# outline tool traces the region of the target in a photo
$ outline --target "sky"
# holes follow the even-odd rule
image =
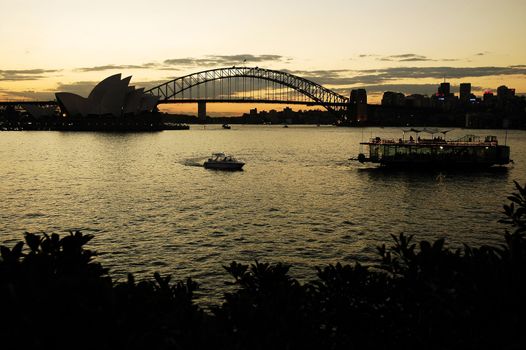
[[[0,44],[0,99],[50,99],[59,91],[67,91],[86,96],[96,83],[115,73],[132,76],[132,86],[152,87],[180,76],[208,69],[239,65],[246,59],[246,65],[286,71],[314,81],[347,96],[353,88],[366,88],[370,103],[379,103],[383,91],[432,94],[444,79],[451,83],[453,92],[458,93],[458,84],[469,81],[475,94],[504,85],[526,95],[526,0],[477,1],[357,0],[257,0],[203,0],[195,1],[161,0],[142,1],[102,0],[79,1],[71,0],[0,0]],[[255,106],[216,104],[207,107],[209,114],[242,113]],[[187,104],[169,107],[174,111],[193,112],[196,107]]]

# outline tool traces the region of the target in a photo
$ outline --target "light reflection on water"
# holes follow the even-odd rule
[[[526,131],[510,131],[508,137],[515,165],[507,171],[459,172],[442,172],[442,181],[437,181],[437,172],[386,171],[363,166],[347,159],[357,155],[361,139],[376,136],[398,138],[402,132],[395,128],[358,129],[308,126],[301,127],[235,126],[230,130],[223,130],[220,126],[194,127],[187,131],[168,131],[157,133],[118,134],[106,133],[6,132],[0,134],[0,242],[10,245],[21,239],[24,231],[63,232],[76,229],[96,235],[90,246],[103,254],[99,258],[111,271],[112,276],[122,280],[127,272],[149,277],[155,271],[173,274],[174,278],[193,277],[201,283],[203,294],[216,295],[222,291],[226,275],[222,267],[233,261],[283,261],[293,264],[292,274],[299,277],[314,276],[313,267],[335,262],[368,261],[375,257],[377,245],[390,241],[389,234],[415,234],[417,239],[447,238],[451,244],[468,243],[476,245],[495,242],[504,230],[498,222],[502,205],[513,188],[513,181],[526,182]],[[231,153],[246,162],[243,172],[225,172],[203,169],[202,162],[216,150]],[[472,130],[456,130],[448,134],[453,137],[471,133],[481,135],[494,134],[504,141],[504,131]]]

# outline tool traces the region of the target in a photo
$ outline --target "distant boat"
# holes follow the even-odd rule
[[[213,153],[209,159],[204,162],[204,167],[208,169],[229,170],[241,170],[245,163],[241,161],[230,155],[220,152],[218,153]]]
[[[288,128],[288,125],[286,124],[282,127],[287,128]]]
[[[368,153],[359,153],[357,160],[363,163],[369,162],[391,167],[420,168],[438,167],[451,168],[485,168],[497,165],[506,165],[510,163],[510,147],[506,145],[499,145],[496,136],[486,136],[483,140],[477,135],[467,135],[458,139],[450,140],[440,137],[434,137],[425,139],[418,136],[416,140],[412,136],[407,140],[401,138],[397,141],[392,139],[383,139],[376,137],[360,144],[368,147]],[[418,133],[425,132],[432,134],[443,133],[444,135],[451,130],[440,131],[433,129],[404,129],[404,133],[410,131]]]
[[[189,130],[190,128],[190,126],[186,124],[182,124],[178,123],[176,124],[169,123],[165,123],[163,129],[166,130]]]
[[[231,129],[231,126],[228,124],[223,124],[222,127],[224,129]]]

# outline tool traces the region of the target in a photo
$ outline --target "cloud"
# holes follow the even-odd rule
[[[416,62],[437,61],[458,61],[458,59],[452,58],[440,58],[436,59],[427,57],[427,56],[411,53],[407,53],[405,54],[401,54],[384,56],[376,58],[377,61],[394,62]],[[367,56],[373,56],[372,54]]]
[[[426,56],[410,53],[406,53],[408,54],[403,54],[391,55],[377,58],[378,61],[390,61],[405,62],[426,61],[432,61],[432,59],[426,57]]]
[[[284,71],[315,82],[322,85],[336,86],[341,85],[372,84],[379,84],[390,79],[380,70],[365,70],[361,71],[345,70],[315,70],[311,71],[299,70],[282,70]]]
[[[140,65],[116,65],[112,64],[99,66],[78,68],[74,69],[74,71],[81,72],[91,72],[111,70],[137,69],[148,69],[155,68],[159,65],[157,63],[149,62],[151,63],[147,63]]]
[[[394,60],[401,62],[425,61],[431,61],[432,59],[426,57],[426,56],[409,53],[410,54],[406,54],[394,55],[388,56],[389,59]]]
[[[410,58],[400,59],[399,62],[410,62],[427,61],[434,61],[434,60],[424,57],[412,57]]]
[[[380,79],[385,81],[401,79],[433,78],[436,79],[450,78],[455,79],[479,77],[483,77],[503,75],[513,75],[526,74],[526,67],[519,66],[497,67],[451,67],[444,66],[440,67],[396,67],[377,69],[364,70],[360,71],[363,74],[371,74],[375,75]]]
[[[244,54],[240,55],[214,56],[218,59],[222,60],[226,63],[229,62],[243,62],[243,60],[247,60],[247,62],[261,62],[276,61],[280,61],[284,58],[280,55],[268,55],[270,54],[262,55],[251,55]]]
[[[409,54],[406,54],[392,55],[388,57],[404,59],[408,58],[421,57],[425,57],[423,56],[411,53],[407,53]]]
[[[77,94],[84,97],[87,97],[91,91],[100,81],[79,81],[81,82],[63,83],[59,83],[56,88],[56,92],[68,92]]]
[[[289,73],[315,82],[321,85],[348,85],[359,84],[364,80],[360,78],[366,79],[369,77],[358,77],[355,71],[343,69],[333,70],[314,70],[310,71],[306,70],[294,70],[282,69],[281,71]],[[374,75],[370,75],[371,81],[376,82],[378,78]]]
[[[201,60],[204,63],[208,64],[208,60],[192,58],[179,58],[175,59],[168,59],[164,61],[164,64],[169,65],[180,65],[184,66],[193,65],[198,65]]]
[[[15,81],[32,80],[36,80],[45,78],[51,73],[55,73],[61,71],[58,70],[34,69],[29,69],[25,70],[0,70],[0,81]]]
[[[167,78],[159,80],[146,81],[142,81],[134,82],[133,86],[134,85],[137,87],[144,87],[145,90],[151,89],[152,88],[161,85],[170,81],[176,79],[176,77],[167,77]]]
[[[280,71],[288,73],[299,76],[303,78],[309,79],[309,78],[321,80],[338,78],[344,73],[350,72],[351,71],[346,69],[328,70],[295,70],[281,69]]]
[[[226,66],[243,64],[246,59],[246,64],[265,62],[290,62],[290,58],[286,58],[280,55],[276,55],[266,54],[262,55],[242,54],[238,54],[234,55],[208,55],[201,58],[192,58],[192,57],[168,59],[164,61],[164,65],[175,66],[182,66],[186,67],[193,66],[204,66],[208,67],[213,66]]]
[[[138,65],[132,64],[125,64],[121,65],[115,64],[111,64],[89,67],[80,67],[73,70],[77,72],[95,72],[111,70],[147,69],[166,70],[174,71],[179,69],[177,67],[187,68],[190,67],[207,67],[222,66],[241,65],[246,60],[246,64],[277,61],[285,63],[288,63],[293,59],[279,55],[264,54],[262,55],[242,54],[238,54],[234,55],[208,55],[201,58],[195,58],[191,57],[167,59],[160,63],[151,62]]]
[[[12,91],[4,89],[0,89],[0,95],[2,95],[2,99],[6,98],[14,100],[28,100],[49,101],[55,99],[54,92],[50,91],[35,91],[31,90],[23,91]]]

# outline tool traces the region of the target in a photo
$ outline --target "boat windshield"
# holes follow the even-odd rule
[[[225,153],[213,153],[212,156],[211,160],[222,162],[236,162],[237,160],[236,158],[230,155],[226,155]]]

